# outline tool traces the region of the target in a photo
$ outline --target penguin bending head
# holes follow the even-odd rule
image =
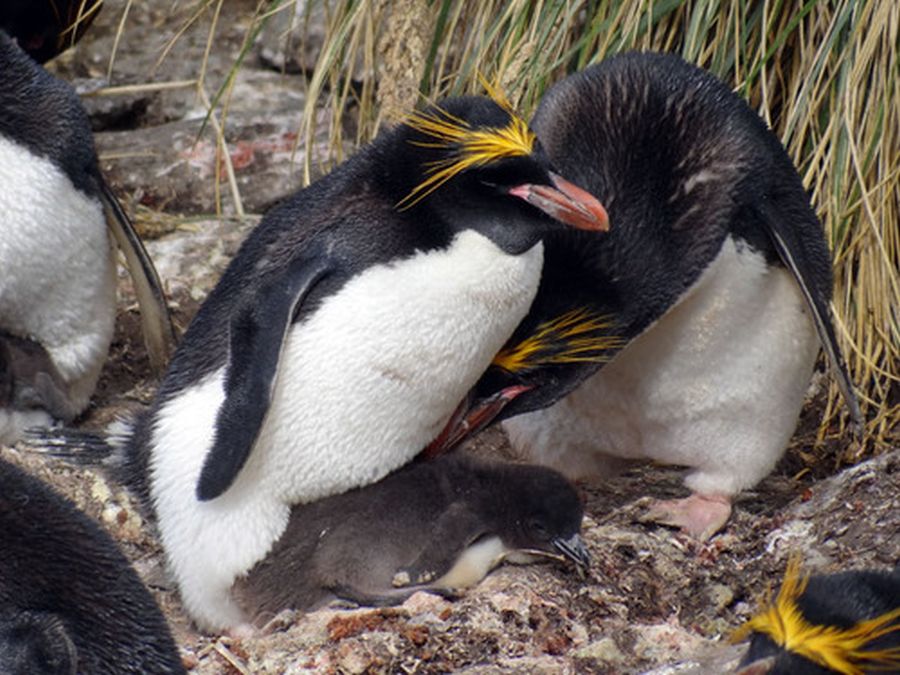
[[[820,344],[824,347],[855,423],[861,423],[859,407],[834,334],[829,307],[832,283],[831,265],[824,233],[796,170],[777,138],[749,106],[712,75],[669,54],[629,53],[607,59],[554,85],[541,101],[532,126],[557,169],[602,200],[615,226],[606,237],[587,238],[574,231],[559,231],[545,238],[544,275],[529,313],[470,396],[472,408],[492,403],[477,414],[503,420],[513,446],[526,458],[555,467],[571,478],[606,477],[622,459],[646,459],[689,467],[686,483],[694,495],[683,500],[656,503],[648,516],[705,539],[721,528],[730,516],[732,497],[767,476],[783,453],[796,425]],[[543,328],[572,313],[586,317],[569,335]],[[466,433],[446,433],[458,443]],[[497,396],[513,387],[519,395]]]
[[[465,392],[471,388],[527,312],[541,277],[544,235],[563,228],[606,230],[606,212],[596,199],[555,173],[531,130],[504,105],[483,96],[448,100],[411,117],[375,140],[329,174],[270,211],[248,237],[187,330],[149,412],[125,436],[124,478],[152,505],[166,553],[188,611],[203,628],[236,628],[243,616],[228,595],[233,581],[262,559],[287,526],[291,507],[375,482],[408,462],[442,430]]]
[[[773,601],[767,601],[764,607],[735,633],[733,642],[751,635],[751,643],[735,675],[864,675],[900,671],[900,566],[892,572],[858,571],[808,577],[801,577],[799,562],[797,558],[789,564],[779,593]]]
[[[580,534],[582,506],[576,490],[557,472],[538,466],[488,463],[456,453],[430,461],[415,461],[376,483],[291,509],[289,525],[270,553],[235,585],[234,594],[248,616],[272,615],[286,608],[312,610],[336,598],[375,606],[399,604],[416,591],[451,592],[477,584],[491,568],[505,559],[520,563],[535,562],[534,551],[564,557],[583,570],[591,564]]]
[[[23,344],[34,343],[44,351],[53,369],[52,379],[66,405],[66,414],[60,414],[56,405],[19,407],[14,402],[0,404],[0,443],[11,443],[20,438],[25,427],[50,425],[54,418],[68,420],[85,409],[94,390],[112,338],[116,308],[115,242],[124,251],[140,305],[150,358],[161,366],[173,336],[162,291],[153,266],[131,225],[100,174],[87,117],[72,87],[51,76],[18,47],[12,38],[0,30],[0,182],[0,271],[0,333]],[[5,372],[14,374],[17,369],[7,366]]]
[[[127,673],[177,674],[185,671],[165,620],[156,603],[110,537],[98,525],[38,479],[0,459],[0,643],[0,673],[15,675]]]

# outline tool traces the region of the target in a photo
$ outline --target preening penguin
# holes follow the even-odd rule
[[[648,459],[691,468],[685,482],[695,495],[682,501],[658,503],[651,515],[705,539],[727,522],[732,496],[763,479],[782,455],[796,424],[820,342],[824,347],[855,422],[860,420],[859,408],[836,342],[829,311],[832,279],[829,255],[823,232],[792,162],[773,133],[750,108],[715,77],[671,54],[631,53],[610,58],[553,86],[541,103],[532,124],[553,163],[567,176],[603,200],[614,226],[608,236],[591,239],[561,231],[546,238],[544,277],[530,312],[475,392],[476,402],[513,385],[527,388],[500,411],[513,444],[524,454],[576,478],[608,473],[609,458]],[[585,325],[589,346],[577,359],[542,361],[543,356],[573,346],[557,332],[542,337],[542,327],[574,312],[607,326],[598,332]]]
[[[735,641],[751,636],[751,643],[735,675],[831,675],[863,675],[900,671],[900,566],[892,572],[858,571],[809,577],[801,577],[798,559],[790,563],[779,593],[734,634]]]
[[[606,229],[606,212],[594,198],[554,173],[528,126],[503,106],[485,97],[453,99],[418,114],[383,134],[327,176],[273,209],[250,235],[191,323],[150,410],[123,440],[128,452],[125,480],[152,502],[164,546],[188,612],[205,628],[235,627],[243,618],[228,596],[233,580],[262,559],[287,526],[290,507],[375,482],[411,460],[443,428],[456,406],[527,312],[541,276],[543,236],[564,224],[588,230]]]
[[[563,557],[585,570],[591,562],[580,535],[582,506],[576,491],[558,472],[539,466],[487,463],[456,453],[432,461],[411,463],[377,483],[307,504],[293,507],[287,529],[267,557],[234,584],[237,600],[249,617],[270,616],[285,608],[311,610],[337,598],[373,605],[399,604],[416,591],[446,592],[473,586],[504,559],[520,563],[535,562],[535,551]]]
[[[0,332],[36,343],[46,352],[55,370],[54,380],[71,407],[71,416],[84,410],[94,389],[112,337],[115,315],[116,283],[113,240],[123,249],[135,284],[151,358],[161,367],[173,337],[161,287],[153,267],[133,229],[100,174],[88,119],[71,87],[51,76],[18,47],[14,40],[0,30],[0,185],[0,325]],[[0,406],[0,443],[16,441],[25,427],[48,425],[56,413],[49,407],[43,409]]]
[[[139,673],[173,674],[185,672],[165,620],[152,597],[109,536],[95,523],[45,484],[5,461],[0,460],[0,639],[0,672],[13,675],[77,673],[84,675]]]

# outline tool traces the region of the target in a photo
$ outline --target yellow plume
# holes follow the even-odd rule
[[[581,308],[566,313],[538,325],[533,333],[517,344],[505,347],[494,357],[492,364],[512,373],[523,373],[543,366],[608,361],[607,351],[624,346],[623,338],[606,334],[613,323],[609,317]]]
[[[865,671],[900,670],[900,647],[867,651],[866,646],[878,638],[900,630],[900,608],[875,618],[859,622],[848,628],[814,625],[805,619],[796,602],[806,589],[809,579],[808,575],[801,577],[799,557],[793,557],[789,562],[781,588],[774,602],[768,597],[765,602],[765,608],[736,631],[732,637],[733,642],[741,640],[752,632],[766,635],[782,648],[843,675],[864,675]]]
[[[504,127],[473,127],[467,122],[436,106],[425,112],[416,111],[405,117],[404,124],[434,140],[430,142],[415,142],[421,147],[445,148],[451,152],[445,159],[430,163],[425,172],[429,175],[396,205],[399,209],[407,209],[429,195],[458,174],[468,169],[484,165],[502,158],[531,155],[536,137],[525,122],[512,111],[507,100],[498,89],[488,86],[488,90],[493,100],[508,112],[511,121]]]

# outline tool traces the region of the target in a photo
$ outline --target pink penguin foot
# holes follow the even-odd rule
[[[703,495],[695,493],[686,498],[673,500],[652,500],[648,507],[647,513],[640,518],[641,522],[652,522],[680,528],[699,541],[704,541],[723,528],[730,516],[732,508],[730,498],[724,495]]]

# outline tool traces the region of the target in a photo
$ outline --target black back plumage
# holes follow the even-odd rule
[[[0,83],[0,134],[30,150],[33,154],[45,157],[63,170],[75,187],[91,197],[99,197],[101,181],[89,119],[72,87],[35,64],[9,35],[0,30],[0,69],[3,73]]]
[[[268,556],[238,583],[239,592],[256,611],[275,612],[287,607],[312,608],[336,596],[374,604],[397,604],[417,589],[392,589],[392,578],[400,569],[409,570],[415,584],[416,572],[431,571],[433,581],[450,569],[464,549],[483,537],[498,536],[509,548],[534,549],[555,552],[551,542],[556,539],[570,539],[581,530],[582,506],[576,490],[558,473],[545,467],[491,463],[456,453],[426,462],[414,462],[375,484],[293,508],[287,529]]]
[[[76,672],[86,674],[115,673],[180,673],[185,672],[163,615],[133,569],[107,534],[90,519],[40,481],[0,459],[0,639],[0,672],[43,673]]]
[[[605,204],[613,227],[605,238],[588,238],[577,232],[556,232],[546,238],[544,275],[537,299],[509,344],[526,339],[541,322],[580,307],[610,319],[608,334],[622,339],[594,362],[543,368],[522,378],[493,369],[479,389],[485,395],[511,379],[538,386],[510,403],[501,418],[544,407],[568,393],[672,307],[695,282],[717,254],[727,236],[764,255],[769,264],[788,264],[800,283],[815,314],[818,328],[855,419],[859,418],[858,406],[836,344],[828,310],[832,284],[830,257],[821,226],[791,160],[773,133],[748,105],[712,75],[670,54],[628,53],[612,57],[556,84],[544,97],[531,124],[555,166]]]

